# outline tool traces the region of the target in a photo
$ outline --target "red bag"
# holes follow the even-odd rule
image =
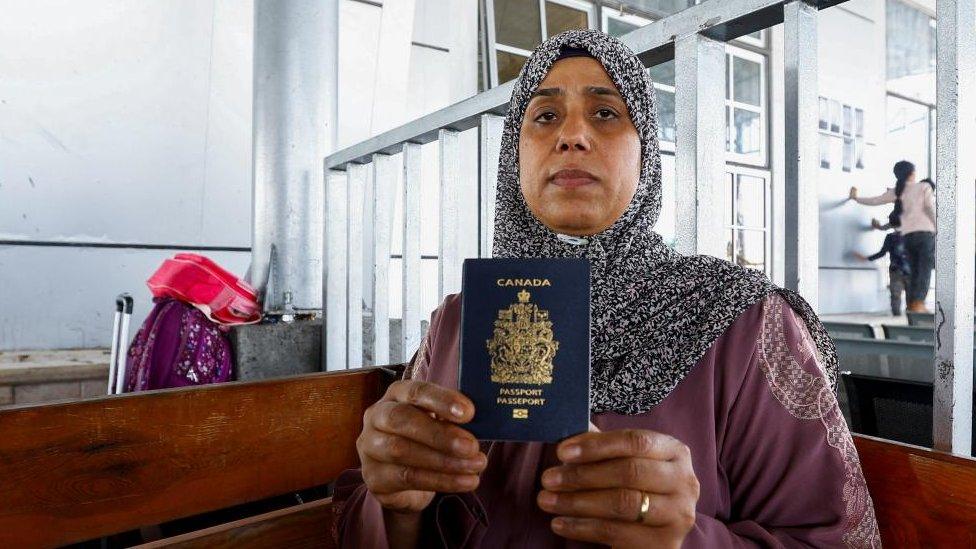
[[[158,298],[169,297],[191,304],[203,312],[211,320],[223,325],[235,325],[257,323],[261,318],[261,308],[255,291],[248,283],[222,268],[208,258],[196,254],[180,253],[169,259],[165,260],[158,270],[148,279],[147,284],[153,295]]]

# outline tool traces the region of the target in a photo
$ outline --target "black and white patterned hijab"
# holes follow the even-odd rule
[[[634,53],[617,39],[595,30],[568,30],[541,43],[524,66],[516,82],[504,126],[499,163],[493,255],[497,257],[586,257],[591,262],[591,408],[593,412],[644,413],[663,400],[676,386],[739,315],[771,293],[780,292],[807,324],[831,383],[836,383],[837,361],[834,346],[812,309],[797,294],[775,287],[763,274],[708,256],[686,257],[675,252],[652,230],[661,209],[662,184],[655,101],[651,79]],[[558,235],[541,223],[527,207],[519,185],[519,132],[530,98],[564,48],[582,49],[601,63],[625,101],[642,145],[642,165],[637,188],[629,207],[609,229],[581,241]]]

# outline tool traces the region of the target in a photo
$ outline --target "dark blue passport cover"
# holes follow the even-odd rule
[[[590,291],[589,262],[583,259],[466,259],[463,265],[459,390],[473,400],[476,409],[474,419],[464,427],[481,440],[531,441],[554,442],[588,430],[589,418],[590,330]]]

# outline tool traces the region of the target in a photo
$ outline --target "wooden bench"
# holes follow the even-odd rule
[[[371,369],[347,373],[319,374],[255,382],[158,391],[55,404],[9,408],[0,411],[0,547],[55,546],[78,542],[327,484],[344,470],[359,465],[354,445],[360,430],[363,410],[381,396],[392,377],[387,370]],[[198,542],[191,536],[173,540],[178,546],[219,546],[222,539],[237,547],[274,545],[279,539],[287,546],[301,546],[300,539],[320,547],[329,546],[331,524],[328,501],[320,501],[198,533]]]
[[[360,430],[362,411],[382,394],[393,375],[382,369],[363,370],[196,388],[159,391],[39,406],[17,407],[0,411],[0,547],[51,547],[88,540],[323,485],[357,463],[354,442]],[[924,449],[865,437],[855,437],[864,470],[874,499],[884,540],[889,547],[973,545],[976,534],[976,461]],[[318,499],[149,543],[144,547],[331,547],[332,510],[329,499]]]

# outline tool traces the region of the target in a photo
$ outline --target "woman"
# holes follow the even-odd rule
[[[494,255],[504,257],[586,257],[591,263],[592,430],[559,443],[479,443],[462,426],[475,415],[471,401],[457,391],[460,298],[450,295],[434,313],[428,335],[404,376],[366,414],[357,446],[363,469],[344,473],[336,484],[337,535],[343,547],[588,547],[598,544],[629,547],[722,547],[752,543],[774,547],[797,545],[870,547],[879,544],[874,514],[854,447],[833,393],[837,359],[831,342],[810,308],[797,295],[773,287],[762,274],[709,257],[683,257],[670,250],[652,230],[661,208],[661,172],[652,84],[639,60],[620,41],[596,31],[575,30],[550,38],[531,55],[516,84],[505,123],[499,167]]]
[[[896,186],[875,197],[860,198],[856,186],[850,189],[850,198],[863,205],[877,205],[895,203],[894,209],[890,217],[892,227],[899,228],[904,237],[905,245],[909,259],[910,277],[907,295],[909,312],[927,312],[924,303],[929,290],[932,270],[935,264],[935,235],[936,225],[933,186],[928,179],[916,183],[915,166],[910,162],[902,160],[895,164],[893,170],[896,180]]]

